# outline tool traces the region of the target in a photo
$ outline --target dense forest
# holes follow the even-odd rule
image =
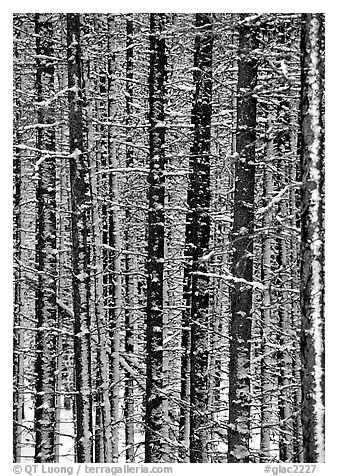
[[[132,13],[128,14],[20,13],[13,16],[14,111],[13,164],[14,213],[13,458],[15,462],[245,463],[252,462],[324,462],[324,54],[324,14]]]

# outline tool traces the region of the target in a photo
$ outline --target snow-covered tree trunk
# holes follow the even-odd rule
[[[322,14],[303,14],[302,19],[301,49],[302,57],[301,98],[301,157],[302,181],[301,232],[302,236],[301,257],[301,299],[302,329],[301,338],[303,397],[302,413],[303,431],[304,459],[305,463],[324,462],[324,274],[323,170],[324,153],[323,134],[323,87],[324,77],[323,50],[324,20]]]
[[[55,434],[54,438],[55,456],[55,461],[56,463],[60,462],[60,448],[61,418],[61,412],[63,404],[62,392],[63,388],[63,374],[62,370],[63,364],[63,337],[62,333],[63,325],[63,310],[58,306],[58,321],[57,325],[59,332],[57,339],[57,350],[56,373],[56,383],[55,388],[56,392],[55,403],[56,412],[55,417]],[[60,174],[59,195],[59,221],[57,229],[58,233],[57,240],[57,244],[58,250],[62,250],[57,256],[58,281],[57,286],[57,302],[62,301],[62,291],[65,285],[64,283],[65,267],[66,260],[65,257],[65,240],[66,232],[65,221],[61,215],[61,209],[65,204],[66,180],[67,176],[63,167],[61,167],[62,173]]]
[[[20,151],[16,151],[13,159],[14,205],[13,215],[14,223],[13,222],[14,232],[13,236],[14,244],[14,297],[13,362],[13,462],[20,463],[22,451],[22,428],[24,409],[24,356],[23,352],[24,342],[24,330],[22,329],[24,308],[23,275],[23,271],[24,255],[23,250],[25,247],[26,236],[22,218],[21,202],[23,201],[22,172],[22,159]],[[18,131],[21,115],[21,102],[18,94],[15,90],[15,107],[14,121],[15,139],[17,143],[21,143],[21,136]],[[17,77],[14,73],[14,83],[15,89],[21,91],[22,87],[21,72],[18,72]],[[22,34],[21,30],[14,32],[14,38],[18,43]],[[20,62],[20,56],[18,48],[14,48],[14,59]]]
[[[285,232],[283,226],[280,227],[277,240],[278,248],[278,252],[276,258],[278,266],[280,279],[283,288],[280,292],[280,303],[278,311],[279,317],[279,345],[280,349],[278,353],[280,370],[279,375],[279,401],[280,429],[279,444],[281,461],[293,461],[293,453],[292,429],[293,421],[292,394],[293,375],[292,368],[292,331],[290,285],[290,262],[291,258],[290,241],[288,236]],[[277,142],[278,151],[280,155],[279,169],[281,174],[280,182],[283,187],[294,184],[290,183],[286,163],[282,155],[291,153],[291,137],[289,132],[286,134],[281,134]],[[287,123],[290,117],[290,103],[287,101],[280,104],[278,112],[278,117],[280,120],[280,125]],[[290,213],[286,199],[282,199],[278,205],[279,211],[278,218],[284,222],[288,219]]]
[[[109,310],[109,328],[111,352],[110,356],[111,396],[112,426],[113,452],[113,462],[118,461],[119,451],[119,431],[120,413],[119,404],[120,382],[120,344],[122,320],[122,265],[121,261],[122,251],[122,244],[120,220],[119,191],[119,186],[116,172],[110,172],[108,183],[109,196],[111,204],[108,214],[109,218],[108,235],[109,233],[109,244],[113,250],[110,256],[111,278],[114,284],[112,287],[111,306]],[[116,88],[115,83],[112,79],[114,68],[114,58],[112,38],[113,26],[113,16],[108,15],[108,26],[109,38],[108,45],[109,51],[108,74],[108,117],[114,119],[116,112]],[[108,128],[108,158],[109,164],[115,171],[119,166],[117,154],[116,137],[116,128],[113,126]]]
[[[170,429],[169,404],[170,382],[170,349],[168,345],[169,335],[170,337],[169,326],[171,316],[170,305],[169,275],[170,273],[166,267],[164,270],[163,285],[163,300],[164,304],[163,319],[163,350],[162,373],[163,377],[162,384],[163,393],[162,404],[163,426],[162,430],[163,442],[163,454],[162,458],[163,462],[170,462],[170,447],[169,443]],[[169,236],[165,238],[164,251],[164,255],[168,257],[168,248],[171,244],[171,237]]]
[[[67,265],[66,245],[67,241],[67,230],[65,214],[65,210],[69,210],[69,165],[65,159],[61,158],[56,162],[56,176],[59,176],[59,181],[56,198],[57,206],[57,267],[58,271],[57,296],[58,303],[63,302],[66,283],[66,277],[68,273],[66,269]],[[63,380],[63,373],[64,351],[65,351],[63,330],[65,325],[65,313],[58,304],[58,326],[59,332],[57,346],[57,355],[56,396],[56,414],[54,446],[55,446],[55,462],[59,464],[61,455],[61,416],[62,408],[66,407],[66,403],[69,399],[69,395],[62,394],[63,390],[69,391]],[[68,154],[67,133],[68,135],[67,116],[67,110],[60,111],[62,125],[60,132],[58,147],[61,153]],[[64,66],[59,73],[59,83],[64,91],[67,87],[67,70]],[[62,45],[66,45],[66,33],[63,28],[61,31],[61,41]]]
[[[163,370],[162,366],[163,348],[163,277],[164,255],[164,216],[165,182],[164,174],[165,156],[164,146],[165,142],[164,108],[165,94],[166,62],[164,30],[166,19],[165,14],[150,14],[150,64],[149,87],[149,111],[150,129],[149,133],[150,149],[150,170],[148,178],[149,187],[148,192],[148,247],[147,272],[146,345],[147,356],[146,383],[145,449],[145,462],[161,462],[163,455],[162,432],[163,427],[162,398]]]
[[[92,230],[93,238],[92,266],[94,269],[94,305],[96,320],[96,325],[98,342],[97,359],[97,377],[98,407],[100,427],[99,449],[96,453],[95,462],[112,462],[111,416],[110,398],[109,397],[108,347],[108,342],[105,330],[106,326],[104,309],[103,278],[102,239],[100,209],[98,194],[97,168],[93,121],[93,113],[92,104],[90,96],[90,66],[88,61],[85,77],[85,85],[87,105],[86,110],[88,141],[89,174],[90,182]],[[99,459],[96,457],[100,455]]]
[[[38,277],[38,286],[36,300],[36,310],[37,324],[36,347],[37,354],[36,371],[35,428],[36,432],[35,451],[35,462],[54,462],[55,396],[56,349],[57,335],[57,317],[56,294],[57,270],[56,247],[56,184],[55,173],[56,163],[52,153],[55,149],[55,128],[49,125],[55,121],[52,106],[46,106],[42,103],[54,95],[54,65],[48,57],[53,57],[53,25],[49,15],[35,14],[36,52],[37,56],[36,69],[36,84],[38,108],[38,123],[42,125],[37,129],[37,149],[47,151],[39,153],[35,168],[35,172],[37,180],[37,241],[36,254]]]
[[[273,416],[273,394],[276,384],[273,354],[274,353],[272,307],[271,293],[273,248],[274,240],[271,231],[273,214],[271,208],[264,213],[263,222],[263,226],[265,230],[262,246],[262,282],[266,288],[262,294],[262,350],[261,373],[261,441],[260,445],[261,455],[261,462],[265,462],[270,460],[272,422]],[[264,195],[267,207],[272,198],[273,190],[273,177],[271,165],[273,158],[274,151],[273,142],[273,116],[271,115],[268,121],[266,160],[264,171]]]
[[[185,260],[186,259],[184,271],[184,285],[183,290],[186,308],[182,310],[182,333],[181,346],[182,350],[181,359],[181,387],[180,398],[181,402],[180,409],[180,421],[179,425],[180,443],[184,446],[180,448],[180,458],[182,462],[189,462],[190,420],[190,361],[191,339],[190,313],[191,291],[191,263],[192,259],[190,243],[191,243],[191,223],[189,223],[187,217],[186,232]]]
[[[245,20],[248,14],[240,14],[239,19],[239,43],[237,125],[235,178],[233,238],[233,276],[252,282],[253,274],[254,191],[255,170],[256,110],[256,99],[253,94],[257,79],[257,59],[254,51],[257,47],[257,31]],[[230,341],[229,412],[228,462],[249,462],[250,412],[250,350],[252,307],[252,287],[235,282],[231,295],[231,306],[232,318],[230,328],[231,343]]]
[[[186,217],[185,242],[184,256],[185,258],[184,268],[183,291],[183,295],[185,306],[182,313],[181,327],[182,325],[181,347],[182,351],[181,356],[181,382],[180,401],[181,399],[180,412],[179,435],[181,445],[180,452],[180,460],[185,463],[189,462],[190,432],[190,381],[191,363],[190,359],[191,345],[191,320],[190,316],[191,304],[191,291],[193,242],[192,241],[193,237],[192,233],[193,229],[192,210],[188,210]],[[189,199],[189,190],[188,197]]]
[[[97,332],[99,351],[97,355],[97,366],[96,371],[97,387],[100,388],[100,381],[107,380],[107,395],[97,395],[95,410],[95,461],[112,461],[112,427],[113,423],[111,403],[111,378],[110,371],[111,343],[110,334],[107,330],[111,319],[113,287],[113,279],[109,261],[112,254],[109,230],[109,209],[110,205],[109,190],[109,179],[106,173],[98,175],[99,180],[94,178],[94,171],[90,182],[96,181],[97,198],[93,201],[97,201],[98,213],[98,222],[96,226],[94,244],[96,251],[93,258],[102,270],[102,279],[96,276],[97,297],[94,301],[100,306],[96,308],[98,320],[97,321]],[[98,14],[93,17],[93,27],[98,35],[103,31],[100,41],[100,48],[108,47],[106,54],[99,57],[93,56],[92,65],[92,72],[87,79],[98,78],[93,83],[92,96],[88,101],[88,106],[90,101],[95,101],[95,108],[92,112],[93,128],[93,138],[95,145],[97,168],[95,175],[101,170],[108,167],[108,140],[107,123],[109,104],[108,90],[109,76],[109,63],[110,59],[109,50],[110,35],[109,26],[110,16],[105,15],[100,19]],[[109,422],[109,430],[103,426],[103,419]],[[101,365],[103,353],[105,354],[107,362]],[[88,55],[91,56],[91,45],[87,44]],[[102,303],[98,303],[98,299],[102,299]],[[96,234],[100,232],[100,239]],[[101,310],[104,314],[100,317]],[[102,296],[100,289],[102,285]]]
[[[15,224],[15,253],[14,257],[16,261],[15,280],[14,296],[15,300],[14,313],[13,352],[13,374],[14,378],[13,387],[13,402],[14,406],[13,410],[13,462],[20,463],[22,451],[22,428],[24,409],[24,357],[23,353],[24,341],[24,331],[22,328],[23,321],[22,317],[24,306],[24,295],[22,281],[23,248],[25,247],[25,233],[22,222],[20,203],[22,199],[21,172],[21,158],[19,153],[14,158],[14,164],[15,200],[14,204]]]
[[[88,202],[87,164],[84,146],[82,105],[83,101],[81,52],[80,41],[80,14],[67,14],[67,42],[69,123],[70,165],[71,208],[72,216],[72,261],[73,283],[74,331],[76,398],[76,456],[77,462],[92,462],[93,456],[92,411],[91,366],[90,326],[89,305],[89,259],[87,217],[89,209]]]
[[[297,338],[294,342],[294,349],[292,363],[293,377],[295,384],[293,398],[293,443],[294,451],[293,462],[303,462],[303,443],[301,413],[301,403],[302,399],[301,382],[301,363],[299,339],[298,339],[300,324],[300,306],[298,294],[292,293],[291,314],[292,328]],[[297,201],[298,195],[294,186],[290,190],[290,224],[294,231],[291,241],[290,259],[292,264],[291,275],[291,288],[296,290],[300,288],[299,258],[299,243],[296,231],[297,222],[296,218],[298,213]],[[292,101],[291,118],[291,145],[292,161],[290,165],[290,183],[295,183],[297,179],[297,175],[298,153],[297,154],[298,139],[299,105],[297,100],[294,97]]]
[[[113,425],[112,429],[113,441],[113,461],[117,461],[119,452],[118,448],[120,412],[119,410],[120,368],[120,343],[123,307],[122,306],[122,270],[121,265],[122,247],[120,223],[119,214],[120,210],[118,205],[119,197],[117,174],[113,174],[110,178],[110,184],[109,186],[111,199],[114,203],[110,211],[109,222],[109,233],[112,235],[110,241],[113,245],[114,250],[113,255],[113,267],[114,291],[112,303],[112,307],[111,320],[109,324],[111,336],[111,370],[112,382],[111,380],[112,396],[111,401]],[[110,152],[111,156],[111,165],[115,170],[118,164],[117,157],[116,146],[113,138]]]
[[[207,462],[208,402],[208,351],[205,333],[208,326],[209,296],[209,279],[199,274],[207,271],[210,241],[210,150],[212,99],[212,57],[213,37],[212,26],[213,20],[211,14],[196,14],[196,30],[194,60],[194,94],[192,114],[192,123],[194,127],[194,135],[190,158],[190,170],[188,196],[188,205],[191,210],[192,228],[191,244],[192,252],[191,310],[190,397],[190,462]]]
[[[125,352],[132,355],[134,352],[134,344],[135,334],[134,332],[136,315],[134,308],[135,280],[132,274],[134,269],[134,258],[128,251],[132,244],[133,240],[133,234],[131,214],[127,207],[126,212],[125,239],[127,253],[125,259],[125,297],[126,301],[125,312]],[[127,79],[126,88],[126,124],[130,127],[132,123],[133,101],[133,94],[134,90],[133,86],[134,72],[134,29],[133,14],[128,14],[126,21],[126,75]],[[134,439],[134,414],[135,410],[134,405],[134,380],[130,372],[126,369],[125,398],[125,405],[124,414],[126,422],[125,429],[126,462],[134,462],[135,458]],[[126,167],[132,167],[134,160],[133,149],[131,145],[127,145],[126,152]],[[127,143],[132,143],[132,128],[127,138]],[[127,174],[127,186],[129,184]]]

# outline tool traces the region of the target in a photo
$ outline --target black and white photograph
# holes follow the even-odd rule
[[[310,465],[325,462],[324,175],[325,13],[132,13],[109,13],[109,5],[104,13],[46,13],[42,11],[12,14],[12,57],[13,103],[13,314],[12,323],[13,357],[8,364],[13,369],[12,460],[18,469],[37,463],[141,464],[206,463],[249,463]]]

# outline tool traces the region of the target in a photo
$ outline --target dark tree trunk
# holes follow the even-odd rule
[[[256,100],[253,94],[257,79],[257,60],[253,52],[257,47],[257,34],[252,25],[248,25],[243,21],[248,14],[240,14],[239,37],[238,88],[236,153],[238,153],[235,170],[235,177],[233,239],[233,276],[252,282],[253,272],[253,247],[254,213],[255,148],[256,132]],[[228,462],[249,462],[250,414],[250,350],[252,307],[252,287],[235,282],[231,295],[231,306],[232,318],[230,328],[231,341],[230,346],[229,411]]]
[[[164,14],[150,14],[150,72],[149,79],[150,163],[148,201],[149,210],[148,219],[148,248],[147,271],[147,301],[146,334],[147,365],[146,374],[145,462],[158,462],[162,460],[163,447],[161,439],[163,423],[162,406],[162,392],[163,320],[163,274],[164,252],[164,215],[165,181],[164,176],[165,154],[164,102],[166,70],[166,61],[164,31],[166,18]]]
[[[36,363],[36,374],[35,427],[36,432],[35,451],[35,462],[39,463],[48,462],[54,462],[55,399],[55,384],[57,329],[56,285],[57,273],[56,236],[56,223],[55,158],[39,153],[38,160],[36,165],[37,185],[37,246],[36,253],[38,276],[38,286],[36,300],[37,332],[36,343],[37,358]],[[54,66],[50,59],[42,57],[53,56],[53,24],[49,14],[35,14],[36,52],[38,56],[36,76],[37,99],[39,103],[50,98],[54,92]],[[55,151],[55,132],[54,127],[40,127],[37,131],[37,148],[41,150]],[[52,107],[41,105],[38,110],[38,124],[52,124],[55,120]]]
[[[302,412],[304,459],[306,463],[324,462],[324,307],[324,233],[323,210],[323,169],[324,155],[323,122],[323,108],[324,64],[323,60],[324,42],[324,20],[322,14],[303,14],[302,19],[301,48],[302,58],[301,97],[301,158],[302,180],[301,233],[301,302],[302,324],[301,336],[302,378]]]
[[[127,354],[133,354],[134,350],[134,335],[135,313],[132,308],[134,303],[133,296],[133,278],[130,274],[133,269],[133,259],[131,255],[127,253],[125,260],[125,268],[126,272],[125,279],[126,304],[125,313],[125,350]],[[127,49],[126,54],[126,75],[127,79],[126,88],[126,124],[131,127],[132,106],[133,102],[134,52],[134,25],[132,13],[127,16],[126,25],[126,45]],[[126,462],[134,462],[134,384],[133,378],[130,372],[126,369],[125,398],[125,409],[124,413],[126,422],[125,429]],[[126,222],[125,239],[127,251],[131,244],[133,232],[132,228],[130,209],[126,208]],[[131,145],[127,145],[126,152],[126,168],[132,167],[134,159],[133,149]],[[132,143],[132,130],[130,127],[126,143]]]
[[[207,263],[205,259],[209,252],[210,230],[210,136],[212,105],[212,53],[213,39],[211,14],[196,14],[196,29],[194,63],[194,100],[192,114],[192,123],[194,127],[194,135],[190,158],[190,170],[188,196],[188,205],[191,211],[187,219],[187,238],[191,240],[187,243],[192,260],[191,271],[191,289],[189,299],[191,308],[190,313],[191,339],[190,366],[190,462],[207,462],[207,451],[208,417],[207,412],[208,408],[208,352],[205,334],[208,327],[209,291],[209,281],[207,277],[202,275],[207,271]]]
[[[72,213],[72,259],[73,281],[74,331],[76,398],[76,456],[77,462],[92,462],[93,457],[92,442],[92,402],[91,379],[90,321],[89,310],[89,251],[87,241],[87,216],[89,211],[88,202],[88,181],[86,177],[88,166],[84,149],[82,108],[83,102],[80,33],[80,19],[79,14],[67,14],[68,82],[70,162],[71,209]]]

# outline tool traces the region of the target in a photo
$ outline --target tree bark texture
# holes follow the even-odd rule
[[[322,14],[303,14],[302,19],[301,48],[302,55],[301,126],[302,139],[301,146],[302,189],[301,226],[301,306],[302,320],[301,343],[302,371],[302,409],[304,460],[307,463],[324,462],[324,274],[324,238],[323,205],[323,169],[324,155],[322,102],[323,98],[324,72],[323,56],[324,20]]]
[[[133,308],[134,304],[135,282],[135,278],[128,273],[133,273],[134,265],[134,258],[127,252],[125,259],[125,289],[126,295],[125,318],[125,349],[126,353],[132,355],[134,352],[134,341],[135,337],[134,333],[136,316]],[[128,126],[132,124],[133,101],[134,57],[134,29],[133,14],[128,14],[126,22],[126,75],[127,79],[126,88],[126,122]],[[126,422],[125,429],[126,462],[134,462],[135,458],[134,439],[134,414],[135,410],[134,405],[134,379],[130,372],[126,369],[125,398],[125,405],[124,414]],[[133,240],[133,225],[130,211],[127,207],[126,212],[125,240],[127,251],[131,247]],[[132,167],[134,160],[133,148],[127,144],[126,153],[126,167]],[[130,133],[127,138],[127,143],[132,143],[132,129],[130,129]],[[128,186],[132,189],[128,182]]]
[[[208,351],[205,333],[208,326],[209,298],[209,282],[208,278],[199,274],[207,272],[207,262],[205,258],[209,252],[210,234],[210,148],[212,101],[212,55],[213,39],[212,24],[213,20],[211,14],[196,14],[196,28],[194,62],[194,100],[192,114],[192,123],[194,127],[193,145],[191,149],[188,197],[188,205],[191,211],[188,218],[191,222],[191,240],[189,244],[192,252],[190,314],[191,337],[190,372],[190,462],[207,462],[208,404]]]
[[[114,250],[110,255],[110,265],[112,270],[110,278],[113,284],[112,288],[111,305],[109,312],[110,343],[111,349],[110,357],[111,391],[112,427],[113,451],[113,462],[118,461],[119,445],[119,433],[120,411],[119,405],[120,383],[120,343],[122,320],[122,271],[121,262],[122,248],[120,218],[119,193],[119,186],[117,177],[117,173],[110,173],[108,183],[111,205],[108,213],[109,217],[109,244]],[[108,15],[109,48],[108,81],[108,117],[114,118],[116,112],[115,108],[116,94],[116,83],[111,79],[114,71],[114,55],[113,51],[114,45],[112,42],[114,22],[113,16]],[[116,142],[116,131],[114,125],[108,129],[108,156],[109,164],[115,171],[118,167],[118,162]]]
[[[237,153],[235,171],[234,213],[233,232],[233,275],[238,278],[242,278],[248,281],[252,281],[253,273],[253,242],[254,220],[255,143],[256,139],[256,100],[253,93],[257,80],[257,59],[253,51],[257,48],[257,33],[252,26],[248,26],[245,21],[246,14],[240,14],[239,19],[239,51],[238,74],[237,126],[236,149]],[[229,415],[230,425],[228,437],[228,462],[249,462],[250,410],[250,350],[252,307],[252,287],[235,283],[231,295],[231,308],[232,316],[230,328],[231,341],[230,345],[229,408]]]
[[[71,202],[72,220],[72,260],[73,282],[74,332],[76,396],[76,454],[77,462],[92,462],[93,457],[92,412],[91,363],[89,299],[89,259],[87,218],[89,209],[88,202],[88,183],[86,175],[88,168],[84,147],[82,106],[83,104],[81,50],[80,43],[80,14],[67,14],[68,82],[70,165]]]
[[[35,172],[37,176],[37,243],[36,254],[38,274],[38,286],[36,300],[37,329],[36,344],[37,355],[36,366],[37,379],[36,384],[35,419],[36,438],[35,443],[35,463],[54,462],[55,401],[55,386],[57,327],[56,284],[57,280],[56,233],[56,210],[55,171],[56,167],[55,158],[47,153],[39,153],[35,168]],[[38,123],[42,125],[47,124],[52,124],[55,120],[52,107],[45,106],[43,101],[47,100],[54,94],[54,65],[48,57],[53,55],[53,26],[48,14],[35,14],[36,52],[38,57],[36,64],[36,79],[37,99],[41,104],[38,110]],[[37,149],[55,152],[55,129],[51,127],[37,129]]]
[[[101,212],[98,195],[97,166],[95,144],[93,120],[94,116],[90,101],[89,100],[87,107],[88,156],[89,160],[90,189],[91,195],[92,242],[93,244],[92,261],[95,269],[94,284],[94,306],[95,312],[98,344],[97,355],[97,376],[96,380],[97,384],[98,416],[100,427],[95,438],[95,462],[112,462],[111,414],[111,409],[109,395],[109,387],[108,356],[108,341],[105,331],[106,325],[104,307],[103,277],[102,236],[100,212]],[[88,64],[87,74],[85,77],[85,89],[88,100],[90,92],[90,65]]]
[[[13,462],[21,463],[22,445],[22,427],[24,412],[24,356],[23,352],[24,342],[24,332],[22,328],[24,309],[23,276],[23,269],[24,256],[23,249],[25,246],[25,230],[23,224],[21,203],[23,199],[22,175],[22,158],[19,151],[13,156],[13,177],[14,199],[13,222],[14,261],[15,261],[14,275],[15,283],[14,287],[13,352]],[[14,129],[19,129],[19,122],[21,118],[21,102],[19,97],[15,95],[15,104]],[[16,89],[21,90],[22,86],[21,72],[16,76],[14,73],[14,84]],[[14,54],[15,60],[20,61],[20,56],[18,48],[14,48]],[[16,141],[21,144],[21,135],[16,131]],[[21,31],[15,33],[15,38],[18,42],[21,36]]]
[[[165,22],[165,14],[150,14],[150,64],[149,87],[149,114],[150,126],[149,137],[150,145],[150,170],[148,178],[149,187],[148,194],[149,211],[148,216],[148,247],[147,270],[146,347],[147,355],[146,384],[145,449],[145,462],[161,462],[163,450],[161,438],[163,425],[162,402],[162,392],[163,322],[163,276],[164,254],[164,211],[165,189],[164,169],[165,163],[165,141],[164,108],[166,68],[165,40],[164,36]]]
[[[261,441],[260,445],[261,455],[261,462],[269,461],[271,457],[271,422],[273,419],[273,393],[277,383],[274,376],[275,370],[275,363],[272,355],[273,351],[273,329],[272,298],[271,294],[273,249],[274,241],[269,229],[272,225],[273,221],[273,215],[270,209],[264,214],[263,221],[263,225],[267,230],[263,238],[262,247],[262,282],[266,288],[263,292],[262,299],[262,336],[261,389],[262,406],[261,409]],[[273,127],[273,117],[271,114],[268,121],[266,160],[264,171],[264,195],[266,198],[266,207],[272,198],[274,186],[271,167],[274,151],[272,135]]]

